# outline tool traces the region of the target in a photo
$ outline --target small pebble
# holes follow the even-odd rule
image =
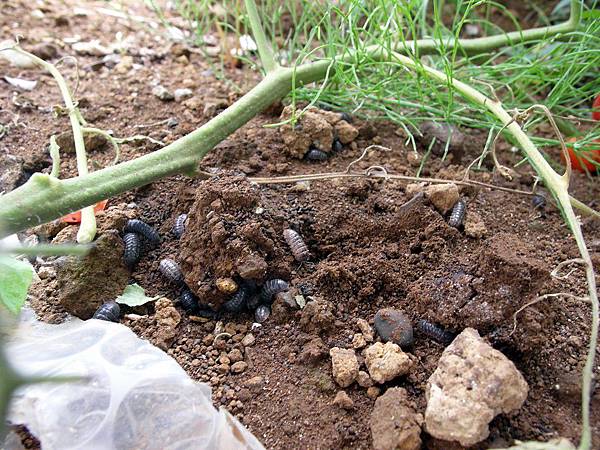
[[[345,391],[339,391],[336,396],[333,402],[333,404],[341,408],[346,410],[350,410],[354,408],[354,404],[352,400]]]
[[[176,89],[174,92],[174,98],[176,102],[180,102],[193,96],[193,92],[191,89],[187,88],[182,88],[180,89]]]
[[[398,345],[404,349],[410,347],[414,343],[413,328],[410,320],[403,312],[390,308],[386,308],[378,311],[375,316],[374,323],[375,329],[384,342],[390,341]]]
[[[261,323],[265,322],[269,317],[271,312],[269,306],[265,305],[260,305],[256,308],[255,313],[255,318],[256,322]]]
[[[161,85],[157,85],[159,86],[155,86],[152,90],[152,94],[158,98],[163,101],[171,101],[175,99],[174,95]]]

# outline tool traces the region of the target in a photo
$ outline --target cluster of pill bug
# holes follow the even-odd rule
[[[305,155],[306,160],[318,162],[327,160],[329,157],[328,153],[315,147],[316,146],[311,146]],[[343,150],[343,144],[336,135],[333,140],[331,149],[333,153]],[[351,116],[347,113],[344,112],[340,114],[342,120],[351,123],[352,121]]]

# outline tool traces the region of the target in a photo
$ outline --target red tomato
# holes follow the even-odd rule
[[[595,99],[593,103],[592,108],[596,110],[592,112],[592,119],[598,121],[600,121],[600,93]]]
[[[72,224],[77,224],[81,222],[81,211],[76,211],[65,216],[61,218],[61,221]],[[94,207],[94,213],[104,210],[106,206],[108,200],[104,200],[97,203]]]
[[[573,145],[568,144],[577,142],[577,137],[572,137],[567,140],[567,149],[573,170],[583,172],[587,171],[593,173],[597,170],[597,166],[593,164],[590,160],[600,162],[600,140],[595,141],[594,149],[581,149],[576,152]],[[561,152],[561,157],[564,163],[564,156]],[[587,158],[583,158],[584,154]]]

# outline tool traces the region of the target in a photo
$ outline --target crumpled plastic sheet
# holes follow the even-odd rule
[[[217,410],[212,406],[210,386],[202,383],[193,382],[173,358],[148,342],[139,338],[128,328],[120,324],[97,320],[82,321],[77,318],[57,326],[38,322],[30,311],[25,313],[20,325],[8,346],[8,355],[15,368],[24,374],[39,376],[84,376],[86,381],[32,384],[16,392],[9,415],[9,421],[14,424],[23,424],[39,439],[44,450],[87,449],[101,450],[120,449],[228,449],[264,449],[259,441],[224,409]]]

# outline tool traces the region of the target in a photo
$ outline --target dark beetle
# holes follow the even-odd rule
[[[447,345],[451,343],[455,337],[453,333],[446,331],[434,324],[422,319],[417,322],[417,327],[421,332],[435,341],[443,344]]]
[[[124,248],[124,256],[123,256],[125,264],[130,268],[136,265],[139,261],[141,257],[142,246],[139,235],[136,233],[127,233],[123,236]]]
[[[223,309],[228,312],[237,313],[241,312],[246,306],[249,295],[248,288],[244,286],[240,286],[237,292],[232,295],[230,299],[223,304]]]
[[[546,199],[543,195],[537,194],[533,196],[532,201],[532,202],[534,209],[544,210],[544,209],[546,205]]]
[[[186,289],[179,295],[179,302],[181,306],[186,312],[191,313],[195,313],[199,308],[198,298],[188,289]]]
[[[176,218],[175,223],[173,229],[173,233],[175,237],[180,238],[183,234],[185,230],[186,222],[188,215],[186,214],[181,214]]]
[[[332,145],[332,149],[334,152],[338,152],[342,150],[343,149],[343,145],[339,138],[335,137],[333,140]]]
[[[447,223],[454,228],[458,228],[462,223],[464,219],[466,212],[466,204],[463,199],[459,199],[453,208]]]
[[[283,233],[286,241],[291,250],[294,257],[297,261],[301,262],[305,261],[309,259],[310,255],[308,248],[299,234],[295,231],[291,229],[286,229]]]
[[[145,237],[152,245],[156,245],[160,243],[160,236],[157,231],[153,229],[150,225],[138,219],[133,219],[128,221],[124,228],[124,233],[137,233]]]
[[[290,288],[287,282],[281,279],[272,279],[267,281],[263,284],[262,289],[260,294],[261,300],[265,303],[272,303],[274,295],[280,292],[286,291]]]
[[[261,323],[265,322],[268,318],[270,315],[271,311],[268,305],[261,305],[256,308],[255,313],[255,318],[256,322]]]
[[[94,319],[104,320],[105,321],[118,322],[120,314],[120,307],[116,302],[112,301],[104,304],[99,307],[96,311],[93,316]]]
[[[328,154],[318,149],[314,148],[312,148],[306,153],[305,158],[310,161],[324,161],[328,159]]]
[[[174,260],[170,259],[162,259],[159,264],[159,269],[163,276],[173,283],[176,284],[183,284],[184,278],[178,264]]]

